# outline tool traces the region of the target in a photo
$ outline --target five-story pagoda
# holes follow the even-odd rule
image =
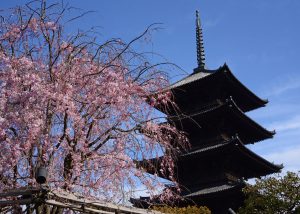
[[[257,96],[246,87],[235,77],[226,64],[215,70],[206,69],[202,31],[198,12],[196,12],[196,28],[197,56],[198,66],[193,73],[181,80],[171,85],[168,89],[172,91],[178,109],[170,108],[167,111],[163,109],[158,109],[168,115],[169,122],[175,124],[177,128],[186,132],[191,146],[189,150],[179,156],[176,164],[175,175],[182,190],[181,194],[185,200],[178,203],[178,206],[183,206],[196,204],[208,206],[215,213],[226,213],[230,210],[236,210],[241,204],[243,200],[243,196],[242,189],[245,185],[244,180],[251,178],[263,176],[280,171],[282,167],[269,162],[248,149],[245,145],[255,143],[272,137],[275,133],[267,130],[247,116],[246,112],[265,106],[268,101],[261,99]],[[130,199],[135,206],[149,206],[153,201],[146,198]],[[154,169],[147,168],[147,163],[150,160],[138,162],[151,173],[158,172]],[[151,160],[154,165],[159,164],[160,158]]]

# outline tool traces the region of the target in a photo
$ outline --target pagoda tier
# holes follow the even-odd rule
[[[227,139],[236,134],[240,135],[239,136],[245,144],[254,143],[268,138],[272,138],[275,133],[274,131],[269,131],[264,128],[251,119],[238,107],[233,99],[230,98],[223,101],[217,100],[209,104],[205,105],[201,108],[195,110],[194,112],[187,115],[183,114],[178,115],[169,117],[169,122],[175,124],[177,128],[186,132],[192,146],[198,146],[205,143],[209,141],[208,139],[214,140],[219,137],[222,136],[223,139]]]
[[[242,178],[246,179],[250,178],[263,176],[280,171],[282,166],[271,163],[253,152],[246,147],[238,137],[234,137],[230,140],[208,146],[191,150],[185,154],[182,154],[177,162],[176,172],[179,183],[191,189],[197,188],[197,186],[205,186],[218,181],[226,180],[230,180],[234,181]]]
[[[206,188],[202,188],[197,191],[191,192],[182,196],[186,199],[182,205],[183,206],[191,205],[196,204],[199,206],[205,206],[209,207],[212,213],[228,213],[229,206],[233,210],[237,210],[243,202],[244,196],[241,189],[245,187],[245,183],[241,181],[235,182],[226,182],[210,186]]]
[[[207,187],[213,183],[229,181],[237,181],[241,178],[245,178],[245,179],[267,175],[271,173],[279,172],[282,167],[271,163],[248,149],[237,136],[236,136],[229,140],[200,148],[194,148],[188,152],[179,156],[176,162],[175,176],[177,180],[182,186],[190,191],[197,189]],[[156,173],[161,177],[167,178],[168,176],[160,173],[159,169],[161,158],[157,158],[149,160],[141,161],[136,164],[140,167],[143,167],[148,173],[152,174]]]
[[[225,64],[217,70],[209,70],[205,69],[200,72],[195,72],[183,79],[173,84],[166,89],[172,91],[174,96],[174,100],[178,108],[179,109],[174,110],[173,106],[167,109],[157,108],[162,111],[168,115],[175,115],[179,112],[193,112],[195,108],[198,108],[204,104],[211,102],[217,99],[225,99],[231,95],[241,110],[245,112],[264,106],[269,101],[261,99],[252,92],[245,86],[233,75],[228,66]]]
[[[241,181],[236,182],[227,182],[216,184],[206,188],[202,188],[194,192],[185,193],[182,195],[184,200],[173,201],[172,204],[174,206],[185,207],[189,205],[208,206],[213,213],[227,213],[228,207],[233,208],[231,209],[237,210],[242,203],[244,198],[244,196],[241,190],[245,187],[245,183]],[[150,197],[140,197],[139,199],[131,198],[130,201],[134,206],[139,207],[148,208],[153,206],[166,205],[163,203],[158,198],[154,198],[150,199]],[[232,200],[232,198],[239,199],[237,200]]]

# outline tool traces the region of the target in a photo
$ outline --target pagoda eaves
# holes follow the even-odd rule
[[[191,170],[195,170],[195,162],[201,164],[205,161],[214,161],[216,165],[221,165],[231,172],[232,172],[239,177],[242,177],[246,179],[256,177],[264,176],[269,174],[278,172],[282,169],[282,165],[277,165],[270,162],[248,149],[239,138],[238,135],[230,140],[219,143],[214,145],[208,146],[204,146],[203,148],[195,149],[186,153],[181,155],[180,158],[181,163],[178,167],[190,166],[191,163],[194,163],[193,166],[194,166]],[[177,173],[180,174],[180,172]]]
[[[239,138],[238,135],[227,141],[220,142],[220,143],[191,150],[179,156],[177,162],[177,167],[175,173],[179,183],[185,186],[189,186],[183,178],[188,174],[190,178],[197,179],[206,169],[208,163],[213,162],[219,168],[223,168],[232,173],[238,177],[242,177],[246,179],[255,177],[259,177],[278,172],[282,169],[282,165],[276,165],[270,162],[248,149]],[[157,173],[161,177],[168,179],[168,175],[162,175],[159,169],[161,158],[155,158],[153,159],[140,161],[136,164],[141,167],[151,174]]]
[[[190,143],[194,145],[200,145],[200,142],[194,142],[193,138],[195,134],[198,136],[198,140],[201,140],[201,132],[207,134],[208,130],[216,130],[224,133],[229,137],[233,136],[237,134],[239,135],[245,144],[253,143],[267,139],[272,138],[276,131],[270,131],[266,129],[257,123],[245,114],[237,105],[234,100],[230,97],[224,101],[218,100],[212,103],[206,105],[200,109],[195,109],[194,112],[187,115],[186,114],[182,114],[175,116],[170,116],[169,120],[175,124],[176,124],[177,128],[189,133]],[[226,123],[226,126],[222,125]]]
[[[268,102],[268,101],[260,98],[256,95],[238,80],[233,74],[229,68],[225,63],[224,65],[219,68],[215,70],[210,70],[206,69],[201,71],[202,72],[193,73],[185,78],[169,86],[166,90],[171,90],[173,93],[175,98],[175,102],[178,106],[179,112],[189,109],[190,104],[189,100],[193,100],[193,106],[201,106],[205,103],[212,101],[216,99],[223,99],[232,96],[236,102],[243,112],[246,112],[260,107],[264,107]],[[171,108],[168,112],[163,112],[169,115],[176,115],[178,111]],[[160,109],[161,111],[165,111],[164,109]]]

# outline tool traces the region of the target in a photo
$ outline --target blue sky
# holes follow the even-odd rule
[[[189,0],[153,0],[149,1],[133,0],[74,0],[69,2],[74,6],[86,10],[94,10],[95,12],[78,21],[78,26],[72,25],[69,29],[82,28],[98,25],[101,34],[98,40],[103,41],[112,37],[122,37],[126,42],[138,35],[149,25],[157,22],[162,23],[162,29],[152,34],[152,39],[149,43],[137,46],[142,50],[154,51],[161,54],[169,61],[175,63],[183,69],[186,73],[190,73],[196,66],[195,23],[195,10],[199,8],[203,28],[207,67],[213,69],[222,65],[226,62],[236,77],[259,96],[269,100],[268,106],[249,113],[252,118],[270,130],[276,129],[277,133],[273,139],[261,142],[250,147],[254,151],[271,161],[284,164],[286,170],[300,170],[300,74],[299,69],[300,55],[300,0],[294,0]],[[0,1],[0,8],[3,9],[27,2],[22,0]],[[179,71],[169,74],[178,78]]]

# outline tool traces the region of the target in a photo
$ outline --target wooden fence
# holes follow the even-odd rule
[[[20,188],[0,192],[0,213],[16,213],[19,208],[19,213],[32,214],[60,214],[64,213],[68,210],[71,210],[77,213],[104,214],[161,214],[161,212],[154,211],[150,210],[140,209],[132,207],[119,205],[102,201],[87,199],[79,195],[72,194],[65,191],[52,191],[46,188]]]

